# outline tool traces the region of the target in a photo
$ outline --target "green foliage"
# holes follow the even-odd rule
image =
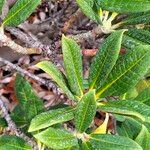
[[[150,1],[148,0],[131,0],[133,1],[129,0],[98,0],[99,6],[104,9],[107,10],[114,12],[125,13],[133,13],[142,12],[149,11],[150,9]]]
[[[124,118],[126,119],[122,122],[118,121],[117,124],[117,131],[120,136],[124,136],[129,138],[131,139],[135,139],[139,133],[142,127],[142,125],[137,121],[132,118],[126,117]]]
[[[48,112],[44,112],[38,115],[33,119],[32,120],[29,128],[29,132],[31,132],[41,129],[51,126],[55,124],[61,123],[67,121],[72,120],[74,117],[74,113],[75,109],[71,107],[64,107],[66,108],[62,108],[46,111]]]
[[[42,100],[36,95],[28,81],[25,80],[22,76],[18,74],[16,77],[15,84],[15,91],[17,98],[17,99],[19,102],[20,103],[16,106],[11,115],[13,119],[19,126],[24,125],[29,125],[29,124],[33,117],[34,117],[39,114],[39,113],[44,111],[44,106]]]
[[[8,126],[6,120],[4,118],[0,118],[0,127],[4,128]]]
[[[27,18],[35,9],[41,2],[41,0],[17,0],[17,1],[12,8],[11,8],[3,22],[3,26],[16,26],[18,25],[27,19]]]
[[[148,87],[144,89],[134,100],[142,102],[148,105],[149,107],[150,105],[150,87]]]
[[[31,150],[33,149],[29,146],[31,145],[29,145],[22,139],[16,136],[12,136],[2,135],[4,136],[0,136],[0,149],[3,150]]]
[[[148,71],[150,62],[150,46],[148,45],[144,45],[136,47],[134,50],[133,50],[128,53],[124,56],[119,58],[110,74],[108,76],[106,80],[97,91],[97,97],[102,97],[116,95],[114,96],[123,94],[135,86],[143,75]]]
[[[52,63],[48,61],[39,62],[36,66],[46,72],[51,78],[63,91],[67,95],[69,99],[74,101],[71,106],[61,107],[62,108],[55,107],[47,111],[44,108],[43,102],[36,94],[29,83],[22,76],[17,75],[15,83],[15,92],[19,103],[12,112],[11,116],[15,123],[22,131],[31,133],[30,136],[34,136],[40,146],[42,143],[42,149],[46,148],[57,149],[66,149],[70,150],[83,148],[84,149],[92,150],[96,149],[117,150],[136,150],[149,150],[150,148],[149,142],[150,136],[150,88],[146,86],[138,87],[142,84],[137,84],[145,75],[149,78],[150,60],[150,33],[147,29],[150,22],[150,0],[123,0],[77,0],[77,3],[85,15],[95,22],[99,24],[99,30],[110,35],[101,46],[92,61],[89,72],[89,78],[84,79],[83,74],[83,69],[81,49],[76,42],[71,39],[64,36],[62,38],[62,50],[64,62],[64,74]],[[8,13],[2,24],[4,26],[16,26],[26,20],[27,18],[41,2],[40,0],[18,0],[13,6]],[[119,135],[112,135],[108,130],[106,134],[93,134],[96,129],[94,128],[101,129],[94,124],[95,115],[97,111],[107,113],[108,118],[110,119],[109,114],[110,112],[116,119],[116,127]],[[15,150],[22,149],[31,149],[30,146],[18,137],[12,136],[0,136],[0,149],[11,149]],[[128,13],[127,17],[120,22],[116,19],[117,13]],[[127,51],[127,53],[123,55],[119,55],[121,47],[122,45]],[[1,118],[0,121],[0,125],[3,127],[7,126],[5,120]],[[0,12],[3,6],[4,1],[0,1]],[[106,117],[105,119],[105,129],[107,129]],[[117,31],[113,31],[117,28],[121,28]],[[141,23],[143,29],[137,29],[141,27]],[[120,29],[123,27],[130,29]]]
[[[118,101],[111,101],[103,104],[103,103],[99,105],[98,110],[100,110],[116,114],[118,114],[126,116],[130,116],[143,122],[149,122],[150,124],[150,107],[142,103],[137,101],[127,100],[122,100]]]
[[[69,89],[67,85],[65,76],[55,67],[55,65],[50,62],[46,61],[44,61],[39,63],[36,65],[36,66],[41,69],[43,70],[50,75],[51,78],[59,85],[69,98],[73,100],[75,99],[73,95]]]
[[[104,83],[109,73],[110,73],[114,66],[118,58],[121,47],[121,43],[123,35],[123,34],[125,30],[120,30],[111,34],[105,41],[102,45],[97,53],[97,55],[95,56],[93,61],[91,65],[89,80],[90,88],[97,88]]]
[[[127,18],[123,20],[123,24],[128,25],[135,25],[139,24],[148,23],[150,22],[150,11],[146,12],[138,13],[134,14],[136,13],[129,15],[129,17],[127,17]]]
[[[146,30],[142,29],[130,29],[128,32],[127,31],[123,37],[122,45],[126,48],[129,49],[133,49],[138,46],[141,45],[149,45],[150,43],[150,32]]]
[[[141,130],[139,134],[136,138],[135,140],[138,144],[139,142],[139,146],[140,144],[143,149],[144,150],[149,150],[150,148],[150,141],[149,143],[150,139],[150,133],[144,125],[143,125]]]
[[[5,0],[1,0],[0,3],[0,15],[2,11],[2,10]]]
[[[97,101],[104,97],[109,96],[118,96],[129,93],[129,90],[133,89],[140,79],[146,74],[149,69],[150,57],[150,47],[147,43],[142,44],[142,42],[132,50],[128,51],[125,55],[119,57],[119,52],[121,48],[123,34],[125,30],[120,30],[112,33],[101,46],[100,50],[95,57],[90,69],[89,81],[90,85],[90,89],[86,88],[86,91],[83,91],[83,81],[85,81],[82,76],[82,66],[80,50],[79,46],[72,40],[65,37],[63,37],[62,42],[63,53],[64,59],[64,64],[66,73],[66,77],[51,63],[46,61],[38,63],[37,66],[48,73],[52,78],[63,90],[69,96],[68,91],[72,94],[71,101],[73,96],[75,97],[76,103],[74,108],[65,108],[53,110],[43,113],[35,117],[32,121],[29,130],[30,132],[46,128],[55,124],[65,122],[74,119],[75,130],[73,134],[66,132],[74,140],[80,140],[82,146],[86,149],[90,149],[102,147],[103,149],[103,144],[111,150],[113,149],[112,143],[114,143],[114,149],[126,149],[128,145],[128,149],[142,149],[137,143],[131,140],[132,139],[139,134],[141,128],[141,124],[150,123],[150,107],[142,103],[135,100],[127,100],[107,102],[103,103],[103,102],[98,103]],[[92,122],[94,119],[97,110],[100,111],[121,115],[127,117],[127,116],[138,121],[129,120],[125,122],[122,122],[121,126],[118,127],[120,135],[129,137],[128,138],[116,136],[106,135],[94,135],[97,138],[92,138],[93,135],[88,134],[94,132],[90,129],[93,129]],[[49,147],[56,149],[67,148],[77,145],[77,141],[74,145],[71,142],[65,142],[64,145],[62,144],[66,136],[63,129],[57,129],[49,128],[35,135],[37,139]],[[131,127],[132,122],[137,130],[137,132],[127,131],[127,127]],[[144,39],[137,35],[136,34],[137,38],[141,38],[140,40],[146,41],[146,38]],[[140,36],[144,36],[147,34],[144,33]],[[111,141],[111,148],[108,146]],[[119,141],[120,142],[118,145],[115,143]],[[130,34],[133,33],[129,29]],[[69,109],[69,112],[64,110]],[[70,139],[66,138],[67,141]],[[72,145],[67,145],[69,143]],[[119,147],[115,147],[116,145]]]
[[[117,136],[110,135],[106,135],[100,134],[102,135],[96,135],[92,134],[89,141],[88,142],[84,142],[84,149],[92,150],[96,149],[101,150],[101,149],[114,150],[142,150],[142,149],[137,143],[130,139],[125,137]]]
[[[78,142],[74,135],[65,130],[61,129],[49,128],[48,129],[33,136],[37,139],[43,143],[47,146],[54,149],[61,149],[70,148],[70,147],[78,145]]]
[[[62,47],[64,63],[67,77],[70,87],[71,90],[74,94],[75,95],[79,97],[82,97],[83,93],[83,84],[82,63],[82,59],[80,47],[78,46],[76,42],[64,36],[62,38]]]
[[[95,94],[95,90],[91,90],[93,91],[90,91],[84,95],[78,104],[76,109],[75,116],[75,120],[76,128],[78,132],[84,132],[89,126],[93,120],[96,113],[96,103]]]
[[[77,3],[86,16],[88,17],[95,22],[99,24],[102,24],[99,16],[95,10],[94,9],[94,0],[77,0]]]

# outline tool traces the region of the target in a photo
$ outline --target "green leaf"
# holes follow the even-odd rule
[[[134,100],[145,103],[146,104],[150,106],[150,87],[148,87],[144,89]]]
[[[93,120],[94,117],[96,113],[96,103],[95,94],[95,90],[91,90],[93,91],[90,91],[84,95],[78,104],[76,109],[75,116],[75,121],[76,129],[80,132],[84,132],[89,126]]]
[[[135,119],[139,120],[143,122],[149,122],[150,124],[150,107],[140,102],[132,100],[121,100],[117,101],[113,101],[105,103],[100,104],[98,108],[98,110],[99,110],[112,113],[116,114],[120,114],[121,115],[133,117]]]
[[[121,47],[121,43],[123,35],[123,34],[125,30],[118,30],[120,31],[113,32],[106,40],[99,50],[94,58],[94,59],[91,65],[90,70],[89,80],[90,88],[96,88],[103,83],[106,79],[109,73],[110,73],[118,58]]]
[[[128,25],[145,24],[150,23],[150,11],[142,13],[140,13],[132,14],[121,22],[123,22],[123,24]]]
[[[44,111],[44,105],[41,99],[36,95],[28,81],[25,80],[22,76],[18,74],[16,77],[15,84],[15,93],[19,102],[19,103],[13,111],[11,115],[11,116],[15,122],[19,125],[24,125],[29,123],[34,116],[35,118],[35,116],[43,111]]]
[[[32,150],[31,146],[27,144],[24,140],[16,136],[12,136],[5,135],[1,136],[0,137],[0,149],[3,150]]]
[[[3,22],[3,26],[17,26],[28,18],[29,16],[36,8],[41,2],[41,0],[17,0],[17,1],[12,8],[11,8]]]
[[[128,52],[127,54],[119,58],[111,72],[108,76],[104,84],[97,90],[96,95],[98,97],[115,96],[113,95],[117,96],[121,95],[125,93],[129,90],[133,88],[138,82],[141,78],[141,77],[145,75],[150,67],[149,65],[150,63],[150,46],[148,45],[140,45],[133,50]]]
[[[141,131],[137,137],[136,137],[135,141],[140,145],[142,145],[140,146],[144,149],[142,150],[150,150],[150,133],[144,125],[143,124]]]
[[[75,98],[68,88],[67,85],[66,81],[65,80],[64,76],[55,66],[55,65],[50,62],[46,61],[41,61],[43,62],[38,63],[36,66],[44,71],[50,75],[50,76],[59,86],[65,93],[70,99],[75,100]]]
[[[132,49],[138,45],[142,44],[143,45],[147,45],[145,44],[149,45],[150,43],[150,32],[146,30],[140,29],[130,29],[129,31],[128,29],[128,33],[127,31],[125,37],[123,37],[123,45],[128,48]]]
[[[127,99],[134,99],[136,96],[137,98],[138,92],[136,89],[136,87],[135,87],[131,89],[120,97],[120,99],[124,99],[122,100]]]
[[[103,24],[102,23],[100,19],[100,16],[95,12],[93,8],[94,6],[94,0],[76,0],[77,2],[77,3],[85,15],[89,18],[95,22],[99,24]]]
[[[52,110],[42,113],[38,115],[34,118],[32,120],[29,128],[29,132],[31,132],[41,129],[48,127],[52,125],[60,123],[71,120],[74,118],[74,113],[75,109],[71,107],[64,107],[66,108],[55,109],[57,110]]]
[[[28,119],[28,116],[26,114],[26,110],[25,106],[24,106],[20,104],[18,104],[13,110],[11,113],[11,117],[13,121],[14,121],[16,125],[20,127],[25,126],[27,126],[31,120],[32,119]]]
[[[133,49],[137,46],[142,44],[143,45],[149,45],[150,43],[150,32],[146,30],[140,29],[130,29],[129,31],[124,34],[122,44],[123,46],[129,49]]]
[[[125,122],[124,120],[121,124],[121,122],[117,122],[117,131],[118,135],[127,137],[131,139],[135,139],[139,133],[142,127],[140,123],[137,121],[129,117],[126,117]]]
[[[0,14],[1,14],[3,7],[3,6],[5,2],[5,0],[1,0],[0,3]]]
[[[150,1],[148,0],[131,0],[133,1],[129,0],[98,0],[99,4],[99,6],[103,8],[104,10],[113,11],[111,12],[127,13],[133,13],[142,12],[149,11],[150,9]]]
[[[137,143],[130,139],[125,137],[110,135],[108,135],[104,134],[106,135],[100,134],[102,135],[91,135],[90,140],[87,142],[85,143],[84,141],[84,145],[87,147],[84,149],[91,150],[95,150],[93,149],[100,150],[142,150],[142,149]]]
[[[127,35],[140,41],[147,44],[150,44],[150,31],[149,31],[142,29],[131,29],[129,30],[127,31],[129,32],[126,32]]]
[[[0,117],[0,127],[4,128],[8,127],[7,123],[5,119]]]
[[[71,91],[76,95],[79,97],[82,97],[83,93],[83,78],[82,59],[81,50],[77,43],[71,39],[68,38],[64,36],[62,38],[62,47],[64,63],[65,68],[67,77],[70,87]]]
[[[70,147],[78,145],[78,141],[77,140],[74,136],[74,135],[65,130],[61,129],[48,128],[48,129],[33,136],[41,142],[45,144],[47,146],[54,149],[61,149],[70,148]]]
[[[44,106],[43,102],[37,95],[33,90],[31,86],[28,81],[24,79],[21,75],[18,74],[16,77],[15,84],[15,92],[18,100],[21,105],[26,109],[26,113],[28,120],[30,120],[35,116],[44,110]]]
[[[141,45],[145,45],[145,43],[141,41],[136,39],[136,37],[134,38],[127,35],[125,35],[123,36],[122,45],[125,49],[126,47],[127,52],[129,50],[133,50],[134,49],[138,46]]]

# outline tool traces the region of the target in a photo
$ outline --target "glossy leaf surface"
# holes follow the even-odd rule
[[[75,123],[77,131],[82,132],[84,132],[89,126],[92,122],[96,113],[96,103],[95,94],[95,90],[91,90],[93,91],[90,91],[84,95],[78,104],[76,109],[75,116]]]
[[[54,149],[61,149],[70,148],[70,147],[78,145],[78,141],[77,140],[74,136],[74,135],[65,130],[61,129],[48,128],[48,129],[39,133],[33,136],[41,142],[45,144],[47,146]]]
[[[41,0],[17,0],[17,1],[12,8],[11,8],[3,22],[3,25],[6,26],[17,26],[28,18],[29,16],[41,2]]]
[[[83,78],[82,59],[81,50],[77,43],[75,41],[64,36],[62,38],[62,45],[63,57],[65,69],[67,77],[71,90],[76,96],[81,97],[82,97],[83,93]]]
[[[29,128],[29,132],[31,132],[41,129],[48,127],[55,124],[60,123],[71,120],[74,118],[74,113],[75,109],[70,107],[67,107],[63,108],[57,109],[46,111],[48,112],[44,112],[38,115],[34,118],[32,120]]]

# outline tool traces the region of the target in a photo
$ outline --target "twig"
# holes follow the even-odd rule
[[[26,141],[26,142],[32,146],[34,150],[38,150],[38,147],[36,142],[32,139],[27,136],[22,132],[20,130],[12,120],[4,103],[0,94],[0,105],[3,115],[3,116],[7,122],[9,129],[15,133],[16,135],[16,136],[20,137]]]
[[[99,26],[97,27],[92,30],[85,33],[83,33],[75,35],[71,35],[67,36],[69,37],[77,41],[77,42],[81,42],[83,40],[89,39],[93,39],[94,37],[103,35],[103,33],[100,27]]]
[[[8,46],[9,47],[16,52],[23,54],[39,54],[42,53],[38,50],[40,49],[34,48],[27,48],[23,47],[20,45],[16,43],[5,35],[4,32],[4,31],[3,27],[0,27],[0,41],[2,45],[0,46]]]
[[[62,98],[63,100],[63,91],[62,93],[61,89],[58,88],[53,82],[48,80],[44,80],[44,79],[37,76],[31,73],[30,73],[27,71],[21,68],[17,65],[15,65],[8,61],[3,58],[0,57],[0,62],[1,62],[9,66],[13,69],[17,71],[23,76],[27,76],[35,80],[40,83],[41,83],[51,89],[53,90],[51,91],[55,92],[53,93],[59,95],[61,99]]]
[[[40,53],[44,53],[42,54],[46,56],[49,58],[54,62],[56,61],[53,58],[55,47],[55,46],[51,44],[52,45],[46,45],[39,41],[32,33],[28,34],[27,34],[23,32],[18,28],[12,27],[6,27],[7,32],[8,31],[15,36],[21,41],[24,42],[27,46],[38,49]]]
[[[65,33],[66,33],[75,21],[79,16],[81,12],[79,8],[70,18],[70,19],[65,22],[64,25],[63,29],[61,30]]]

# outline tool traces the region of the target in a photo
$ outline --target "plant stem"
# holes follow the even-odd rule
[[[27,136],[22,132],[20,130],[12,120],[4,103],[2,99],[2,97],[0,94],[0,106],[4,117],[8,125],[9,129],[15,133],[16,135],[17,136],[23,139],[29,144],[33,147],[34,150],[38,150],[37,145],[37,143],[32,139]]]
[[[13,69],[17,71],[23,76],[27,76],[31,78],[40,83],[41,83],[46,86],[50,89],[52,89],[52,91],[56,94],[60,96],[60,98],[62,97],[63,99],[63,96],[60,95],[63,95],[63,93],[52,81],[46,80],[43,79],[31,73],[30,73],[27,71],[21,68],[17,65],[15,65],[5,59],[0,57],[0,62],[1,62],[9,66]]]

